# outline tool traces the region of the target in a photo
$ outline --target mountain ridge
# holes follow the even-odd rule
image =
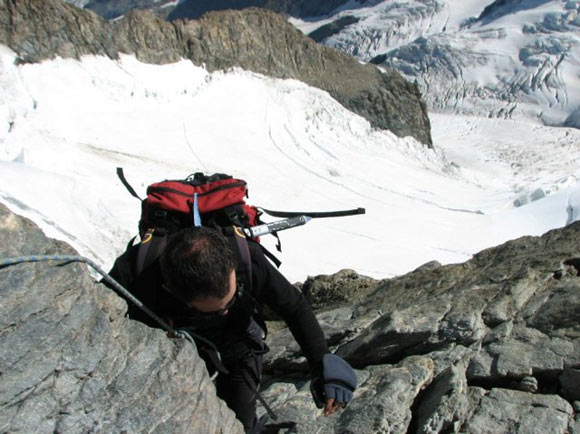
[[[336,3],[307,17],[288,7],[285,2],[247,0],[238,2],[233,7],[240,9],[249,5],[267,7],[286,16],[298,28],[318,42],[352,55],[364,62],[399,71],[407,80],[418,83],[429,111],[506,119],[526,119],[546,125],[579,128],[580,98],[580,83],[574,72],[580,65],[580,40],[577,36],[580,25],[580,2],[565,0],[528,1],[514,0],[489,0],[484,3],[468,0],[458,5],[446,0],[410,0],[402,2],[371,1]],[[195,16],[221,6],[190,1],[181,3],[172,10],[188,10]]]
[[[151,12],[134,10],[118,21],[107,22],[95,14],[56,0],[48,0],[40,3],[29,0],[10,0],[0,5],[0,41],[18,53],[21,61],[33,62],[56,56],[77,57],[87,54],[105,55],[115,59],[119,53],[134,53],[139,60],[151,63],[171,63],[186,57],[197,65],[205,65],[208,70],[227,69],[235,66],[277,78],[292,78],[325,90],[345,107],[369,120],[373,127],[390,130],[400,137],[411,136],[432,147],[429,119],[418,88],[393,71],[382,72],[374,66],[360,64],[356,59],[330,48],[321,46],[305,36],[276,13],[260,9],[246,9],[242,11],[210,12],[200,20],[167,22],[159,19]]]

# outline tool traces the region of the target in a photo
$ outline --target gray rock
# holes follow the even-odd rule
[[[380,281],[360,275],[353,270],[344,269],[333,275],[321,275],[314,277],[309,277],[302,286],[302,291],[305,296],[315,311],[322,310],[330,310],[337,307],[351,305],[365,299],[378,285]]]
[[[325,434],[330,433],[407,433],[412,419],[411,407],[423,388],[431,382],[433,374],[433,363],[429,358],[419,357],[411,357],[394,366],[373,366],[357,372],[359,383],[353,402],[343,411],[330,417],[324,417],[312,401],[308,382],[291,379],[275,383],[265,389],[264,397],[272,406],[280,420],[297,422],[296,432]]]
[[[428,271],[432,271],[442,266],[443,265],[439,262],[434,260],[426,263],[418,267],[413,271],[415,272]]]
[[[521,391],[532,393],[536,393],[538,390],[538,381],[535,377],[531,376],[527,376],[529,377],[525,377],[517,384],[516,388]]]
[[[296,371],[300,371],[305,373],[309,372],[309,368],[295,339],[286,326],[274,331],[271,329],[266,341],[271,351],[265,356],[264,367],[266,371],[282,373],[286,373]],[[352,307],[344,307],[321,313],[317,315],[318,320],[325,333],[329,347],[335,350],[335,344],[359,333],[364,324],[351,322],[351,319],[353,314]]]
[[[320,27],[308,34],[309,37],[318,42],[321,42],[325,39],[338,33],[350,25],[355,24],[360,21],[360,18],[351,15],[343,16],[332,22],[324,25]]]
[[[424,394],[421,399],[417,410],[417,433],[457,432],[458,428],[462,426],[468,414],[470,406],[470,402],[468,396],[468,389],[467,380],[465,376],[465,367],[461,364],[451,366],[438,376]]]
[[[534,395],[523,392],[503,389],[494,389],[487,391],[480,389],[471,394],[475,406],[473,414],[465,423],[459,432],[463,433],[476,434],[507,432],[516,434],[523,433],[530,434],[559,433],[563,434],[568,433],[569,422],[573,417],[573,410],[570,404],[558,396],[550,395]]]
[[[164,333],[125,318],[126,303],[110,290],[92,280],[85,266],[74,263],[60,266],[48,263],[28,263],[0,268],[0,426],[3,432],[19,433],[46,432],[76,433],[97,432],[118,432],[185,433],[196,432],[243,433],[243,427],[223,402],[216,397],[214,387],[193,345],[185,341],[168,339]],[[76,254],[67,244],[46,238],[39,229],[27,220],[16,216],[0,204],[0,258],[37,254]]]
[[[580,434],[580,401],[575,401],[573,404],[574,410],[576,414],[574,419],[570,421],[569,428],[569,430],[570,434]]]
[[[326,91],[346,108],[366,118],[373,127],[389,130],[401,137],[410,136],[431,147],[430,121],[417,86],[404,80],[401,75],[392,70],[383,73],[373,65],[364,65],[350,55],[319,45],[296,29],[278,14],[266,10],[252,9],[208,13],[199,20],[167,22],[156,17],[152,12],[134,10],[121,19],[113,22],[107,22],[95,14],[56,0],[21,0],[15,1],[1,0],[0,5],[0,42],[15,51],[22,62],[35,62],[54,57],[78,57],[88,54],[105,55],[115,59],[121,53],[134,53],[138,59],[144,62],[160,64],[174,62],[186,57],[198,65],[205,65],[209,71],[227,69],[236,66],[265,75],[284,79],[293,78]]]
[[[487,337],[493,338],[496,326],[505,336],[495,336],[498,340],[484,343],[486,348],[501,346],[506,349],[513,344],[535,354],[542,353],[537,362],[544,360],[545,369],[562,369],[564,364],[563,359],[570,357],[569,366],[577,362],[579,345],[578,340],[578,286],[580,282],[575,275],[568,274],[561,277],[563,263],[577,254],[573,243],[579,239],[579,224],[574,224],[560,231],[553,231],[540,238],[526,237],[480,253],[465,264],[444,266],[430,272],[413,273],[384,282],[369,298],[355,307],[352,321],[373,320],[372,324],[361,331],[360,335],[342,346],[338,351],[358,366],[400,359],[410,354],[421,354],[451,343],[468,346]],[[515,319],[511,332],[506,332],[503,324]],[[530,369],[518,371],[522,377],[530,374]],[[552,354],[560,354],[553,360]],[[513,356],[514,363],[519,356]]]
[[[518,314],[510,332],[501,339],[485,342],[479,355],[474,358],[469,368],[469,375],[475,377],[506,377],[519,378],[536,374],[555,375],[570,366],[578,366],[580,362],[580,330],[578,320],[579,313],[578,308],[579,303],[577,282],[566,283],[564,278],[562,282],[555,280],[551,283],[549,291],[540,291],[530,298],[526,307]]]
[[[580,361],[580,262],[578,247],[580,243],[580,222],[549,232],[541,237],[525,237],[482,252],[466,263],[416,271],[400,277],[384,281],[359,304],[319,313],[318,317],[331,343],[331,348],[363,373],[417,357],[427,358],[433,362],[432,381],[414,400],[406,432],[519,432],[524,433],[573,431],[578,426],[572,408],[564,399],[578,400],[576,378]],[[307,366],[287,329],[271,335],[273,351],[267,362],[271,372],[307,374]],[[374,426],[366,419],[374,416],[361,414],[356,424],[358,432],[375,432],[402,425],[385,416],[387,422]],[[361,407],[375,402],[362,394],[355,399]],[[289,412],[296,411],[291,400],[279,405]],[[354,432],[342,425],[335,432]]]

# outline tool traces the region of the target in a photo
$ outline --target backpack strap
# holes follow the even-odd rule
[[[251,292],[252,288],[252,264],[248,242],[245,235],[239,227],[232,226],[224,229],[224,232],[229,242],[231,247],[238,259],[238,267],[236,268],[236,272],[246,286],[246,290]]]
[[[135,275],[139,275],[152,264],[155,260],[159,258],[167,243],[168,235],[166,230],[162,229],[149,228],[146,232],[138,247]]]
[[[138,195],[134,189],[129,183],[126,179],[124,175],[123,168],[119,167],[117,169],[117,174],[120,180],[129,192],[131,195],[140,200],[142,200]]]
[[[259,245],[266,257],[279,269],[282,263],[273,253],[272,253],[261,244]]]
[[[364,214],[366,213],[365,208],[361,208],[346,210],[323,212],[293,212],[279,211],[271,210],[263,208],[258,208],[263,212],[271,216],[284,218],[295,217],[304,215],[308,216],[312,218],[327,218],[349,216]]]
[[[252,295],[252,261],[248,241],[244,233],[239,227],[232,226],[227,228],[225,233],[233,250],[238,258],[238,265],[236,272],[242,281],[246,286],[245,294],[251,302],[253,306],[254,314],[252,315],[254,319],[267,335],[267,326],[264,319],[262,307]]]

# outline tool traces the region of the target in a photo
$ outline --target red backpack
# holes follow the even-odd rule
[[[234,225],[240,227],[252,227],[260,223],[259,218],[261,214],[257,207],[246,204],[244,199],[248,197],[247,185],[245,181],[223,174],[215,174],[208,177],[202,173],[196,173],[183,180],[168,180],[152,184],[147,189],[147,198],[142,201],[142,211],[138,229],[142,238],[148,229],[164,226],[170,231],[189,226],[207,226],[219,228]]]
[[[183,180],[167,180],[152,184],[147,189],[147,197],[142,200],[124,177],[122,168],[118,168],[117,173],[121,181],[132,195],[142,201],[142,210],[139,225],[139,232],[141,239],[137,264],[137,275],[159,257],[167,242],[167,235],[185,227],[198,226],[214,227],[226,235],[233,235],[243,262],[249,262],[246,235],[240,229],[251,228],[261,224],[260,217],[263,213],[276,217],[291,218],[307,216],[311,218],[346,216],[366,213],[363,208],[343,211],[325,212],[290,212],[274,211],[249,205],[244,201],[248,196],[247,183],[243,180],[234,178],[229,175],[219,173],[209,176],[197,172]],[[278,267],[281,262],[263,247],[265,253]],[[280,225],[278,229],[283,230],[285,225]],[[276,231],[270,232],[277,237]],[[280,251],[279,239],[277,247]],[[253,240],[259,242],[256,236]]]

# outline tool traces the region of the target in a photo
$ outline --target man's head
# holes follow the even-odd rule
[[[161,267],[164,280],[167,289],[183,301],[192,307],[203,312],[217,311],[224,308],[233,297],[236,290],[236,278],[235,274],[236,260],[226,238],[216,230],[201,227],[184,229],[172,235],[161,257]]]

